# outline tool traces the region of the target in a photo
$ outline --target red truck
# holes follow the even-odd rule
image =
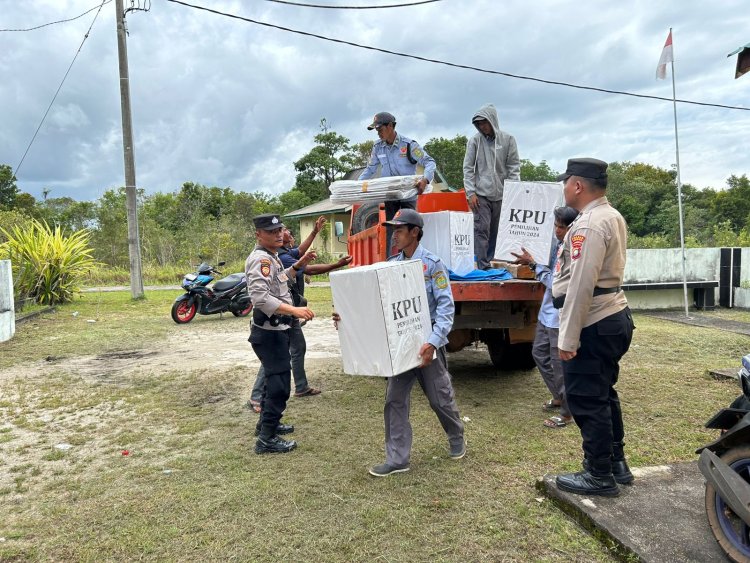
[[[505,281],[450,282],[456,307],[453,328],[449,335],[448,352],[456,352],[478,341],[484,342],[488,348],[491,361],[497,369],[530,369],[534,364],[531,353],[538,313],[545,289],[543,285],[535,280],[512,279]],[[348,253],[353,256],[352,266],[366,265],[386,260],[386,229],[379,224],[386,220],[383,205],[367,204],[353,206],[348,239]],[[418,212],[457,211],[469,212],[465,193],[460,191],[424,194],[418,198],[417,208]]]

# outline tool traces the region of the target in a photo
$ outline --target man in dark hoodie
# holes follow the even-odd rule
[[[468,140],[463,166],[464,186],[469,205],[474,215],[474,245],[477,268],[483,270],[490,268],[490,261],[494,256],[502,203],[504,183],[505,179],[520,180],[520,161],[514,136],[500,130],[496,109],[492,104],[485,104],[473,115],[472,122],[479,132]]]

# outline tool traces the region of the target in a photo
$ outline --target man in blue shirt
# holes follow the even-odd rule
[[[422,178],[417,181],[415,186],[420,196],[428,183],[432,181],[436,170],[435,160],[425,152],[417,142],[396,132],[396,118],[390,112],[380,112],[375,115],[372,124],[368,126],[368,130],[376,129],[379,139],[374,145],[368,165],[360,175],[359,180],[365,180],[373,177],[380,166],[380,177],[403,176],[416,175],[416,164],[422,165],[424,169]],[[390,221],[399,209],[416,209],[416,197],[407,200],[385,201],[386,221]],[[390,246],[393,231],[391,227],[387,226],[386,240]],[[391,254],[389,248],[386,254]]]
[[[383,477],[396,473],[408,471],[412,441],[412,429],[409,419],[411,388],[418,381],[448,438],[451,459],[462,459],[466,451],[463,425],[458,410],[447,364],[445,349],[452,326],[455,309],[447,269],[440,258],[426,250],[420,243],[424,223],[420,214],[412,209],[398,210],[389,224],[394,227],[394,241],[399,253],[390,257],[388,261],[397,261],[419,259],[423,262],[423,269],[432,329],[432,333],[419,351],[422,362],[419,367],[389,378],[387,382],[386,401],[384,409],[386,462],[373,467],[368,471],[374,476]],[[341,319],[335,312],[332,317],[336,323]]]
[[[558,255],[565,237],[571,225],[578,215],[578,211],[570,207],[559,207],[554,210],[555,226],[555,242],[547,265],[535,263],[533,258],[523,247],[521,254],[511,253],[517,258],[516,262],[529,265],[534,270],[536,279],[544,284],[546,288],[539,314],[532,354],[544,381],[553,397],[543,404],[543,409],[550,411],[559,410],[559,414],[551,416],[544,421],[545,426],[551,428],[561,428],[572,422],[573,418],[567,405],[562,364],[558,351],[559,311],[552,305],[552,284]]]

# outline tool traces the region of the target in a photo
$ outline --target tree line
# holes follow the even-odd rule
[[[367,165],[374,141],[355,143],[331,130],[323,119],[320,132],[315,136],[313,148],[294,163],[296,178],[291,189],[279,195],[186,182],[174,192],[138,193],[139,222],[144,262],[158,266],[193,264],[198,255],[229,261],[243,260],[253,244],[252,216],[266,212],[286,213],[327,198],[329,184],[353,169]],[[45,190],[40,200],[20,190],[11,166],[0,164],[0,227],[6,228],[34,219],[72,231],[90,229],[94,257],[107,265],[128,267],[127,225],[124,188],[107,189],[96,201],[77,201],[69,197],[50,197],[51,191]],[[629,247],[651,248],[679,246],[679,230],[676,172],[643,163],[615,162],[610,164],[608,197],[629,223]],[[701,188],[683,184],[683,199],[686,240],[687,246],[750,246],[750,181],[746,175],[727,178],[725,189]],[[462,188],[462,166],[467,138],[461,134],[451,139],[432,138],[423,147],[434,158],[447,183],[454,188]],[[521,180],[552,181],[558,173],[544,161],[538,163],[522,160]],[[293,231],[298,224],[290,221]]]

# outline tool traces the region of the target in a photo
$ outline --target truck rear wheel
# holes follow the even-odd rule
[[[379,202],[370,202],[362,205],[356,210],[352,218],[351,227],[351,233],[354,234],[365,230],[378,224],[379,218]]]
[[[481,339],[487,345],[491,362],[498,370],[506,370],[510,369],[507,364],[509,355],[508,353],[510,346],[508,342],[508,337],[507,330],[503,329],[485,329],[481,331]]]

